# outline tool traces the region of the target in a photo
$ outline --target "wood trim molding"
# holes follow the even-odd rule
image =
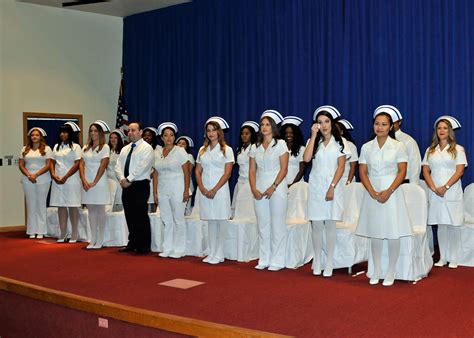
[[[47,288],[1,276],[0,277],[0,289],[34,299],[58,305],[77,310],[144,326],[171,332],[200,337],[290,337],[262,331],[248,329],[178,316],[119,304],[69,293]]]
[[[18,225],[16,226],[0,226],[0,233],[9,232],[26,231],[26,226],[22,225]]]
[[[81,130],[78,136],[79,142],[82,146],[83,116],[80,114],[58,113],[37,112],[23,112],[23,138],[24,146],[28,142],[28,138],[27,133],[28,132],[27,125],[27,119],[30,117],[34,117],[57,118],[66,118],[77,119],[79,126]],[[52,144],[51,149],[52,147],[54,144]]]

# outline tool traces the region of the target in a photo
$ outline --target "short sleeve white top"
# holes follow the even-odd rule
[[[158,174],[158,188],[159,194],[173,194],[174,191],[182,200],[182,196],[184,189],[184,174],[181,166],[189,161],[188,155],[184,149],[174,145],[173,147],[166,157],[163,156],[163,152],[157,153],[155,152],[154,168]]]
[[[84,146],[82,157],[85,166],[84,171],[85,177],[88,182],[93,182],[97,174],[102,160],[110,157],[110,147],[105,143],[100,151],[98,147],[94,149],[90,148],[87,150]],[[99,180],[96,185],[87,191],[83,189],[82,194],[82,203],[87,204],[106,204],[110,203],[110,194],[108,184],[107,175],[104,173]]]
[[[23,152],[26,150],[24,146],[21,151],[20,158],[24,160],[26,169],[32,174],[37,172],[46,165],[46,161],[52,158],[52,151],[50,147],[46,145],[45,150],[45,155],[41,155],[41,153],[39,149],[36,150],[30,149],[28,153],[23,156]],[[36,184],[42,184],[49,183],[51,180],[49,169],[48,171],[36,178]],[[31,183],[26,176],[22,175],[22,183]]]
[[[63,143],[62,144],[53,148],[53,158],[55,161],[55,170],[56,176],[63,177],[70,169],[74,164],[75,160],[80,160],[82,155],[82,151],[80,145],[73,143],[72,148],[68,145]],[[78,171],[68,178],[68,179],[64,185],[71,185],[73,184],[80,185],[80,180],[79,173]]]
[[[292,155],[290,150],[288,151],[289,153],[288,174],[287,172],[286,180],[287,184],[292,184],[299,171],[301,162],[304,162],[303,157],[304,152],[305,150],[305,146],[300,146],[299,152],[297,156]]]
[[[249,168],[249,153],[251,146],[251,145],[241,149],[240,153],[237,154],[237,164],[239,165],[238,180],[240,182],[247,182],[248,180]]]

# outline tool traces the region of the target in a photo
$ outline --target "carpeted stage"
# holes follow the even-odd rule
[[[52,240],[26,239],[23,232],[0,233],[0,276],[68,293],[131,307],[254,330],[299,337],[340,336],[428,336],[432,337],[451,336],[473,337],[474,333],[474,269],[463,267],[454,270],[446,268],[433,268],[429,277],[415,284],[399,281],[392,287],[370,286],[364,273],[352,278],[345,269],[337,270],[331,279],[311,275],[310,263],[297,270],[283,270],[278,272],[258,271],[254,269],[255,262],[241,263],[230,261],[214,266],[202,263],[200,258],[188,257],[179,260],[160,258],[155,253],[147,256],[119,253],[116,248],[89,251],[84,249],[87,243],[57,244]],[[88,336],[129,336],[168,336],[165,332],[137,326],[135,332],[132,326],[119,330],[123,322],[113,319],[109,320],[109,331],[96,325],[98,315],[69,309],[0,290],[0,334],[1,338],[16,336],[52,336],[59,337],[68,335],[67,327],[73,325],[90,325]],[[179,289],[158,284],[177,278],[205,283],[188,289]],[[29,332],[40,321],[42,327],[55,327],[56,332]],[[58,322],[58,314],[69,314],[72,321]],[[366,269],[366,265],[354,266],[353,273]]]

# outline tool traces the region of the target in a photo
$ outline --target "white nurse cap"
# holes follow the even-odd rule
[[[336,122],[340,122],[347,130],[352,130],[354,129],[353,125],[347,120],[345,119],[341,119]]]
[[[47,135],[46,131],[42,128],[38,127],[32,127],[28,132],[28,134],[26,135],[30,136],[33,130],[38,130],[41,134],[44,137],[48,136]]]
[[[71,127],[73,132],[80,132],[81,130],[78,125],[74,122],[73,121],[69,121],[64,124],[65,125],[66,125],[70,127]]]
[[[125,134],[122,129],[116,129],[111,132],[112,133],[116,133],[120,137],[122,141],[125,141],[127,139]]]
[[[152,127],[147,127],[143,129],[143,133],[145,130],[149,130],[155,134],[155,136],[158,136],[158,130],[156,128]]]
[[[176,141],[177,144],[181,139],[183,139],[187,141],[190,148],[194,147],[194,143],[192,139],[188,136],[180,136]]]
[[[93,123],[99,125],[104,133],[109,133],[110,131],[110,129],[106,122],[102,120],[97,120]]]
[[[274,110],[267,110],[263,112],[260,119],[267,117],[271,118],[277,125],[281,123],[283,121],[283,117],[278,111]]]
[[[246,126],[250,127],[251,128],[256,132],[260,131],[259,130],[259,124],[257,122],[251,121],[246,121],[242,124],[241,128],[245,127]]]
[[[288,116],[284,118],[282,124],[281,124],[282,126],[288,124],[292,124],[296,126],[299,126],[302,122],[304,120],[296,116]]]
[[[165,128],[169,128],[173,130],[175,134],[178,132],[178,128],[175,123],[169,122],[164,122],[159,125],[157,129],[158,135],[162,135],[163,132]]]
[[[229,127],[228,123],[222,118],[218,116],[214,116],[212,117],[211,117],[206,121],[205,126],[210,122],[214,122],[218,124],[222,130],[228,129]]]
[[[400,112],[396,107],[389,105],[382,105],[378,107],[377,107],[374,112],[373,117],[375,120],[375,117],[381,113],[386,113],[390,115],[392,119],[392,122],[396,122],[403,119],[403,118]]]
[[[329,105],[323,105],[316,109],[313,114],[313,121],[316,121],[316,117],[317,117],[319,113],[324,111],[329,113],[332,117],[334,119],[336,119],[341,116],[341,115],[338,110],[334,107]]]
[[[443,115],[436,120],[434,124],[434,128],[436,129],[436,127],[439,121],[444,119],[445,120],[449,121],[453,130],[460,128],[461,128],[461,125],[459,121],[455,118],[451,116],[447,115]]]

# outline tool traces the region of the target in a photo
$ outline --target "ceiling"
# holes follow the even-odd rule
[[[101,14],[120,17],[124,17],[135,14],[184,3],[192,1],[190,0],[108,0],[110,1],[99,3],[79,5],[64,7],[64,10],[76,10]],[[74,0],[17,0],[17,2],[29,3],[34,4],[54,7],[63,8],[62,3],[75,2]]]

